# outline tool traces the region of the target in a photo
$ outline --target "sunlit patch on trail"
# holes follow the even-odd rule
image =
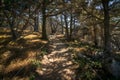
[[[49,47],[51,48],[51,52],[49,54],[45,55],[44,56],[42,62],[41,61],[42,68],[41,70],[37,70],[38,73],[40,73],[38,74],[42,76],[42,80],[48,80],[46,79],[55,80],[74,80],[75,78],[75,73],[76,65],[73,64],[72,59],[72,52],[69,51],[69,48],[64,41],[63,43],[60,39],[64,36],[60,35],[54,35],[58,38],[57,39],[55,38],[50,40],[50,42]]]

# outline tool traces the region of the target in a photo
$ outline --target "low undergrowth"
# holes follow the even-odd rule
[[[86,44],[78,42],[70,42],[72,43],[68,43],[68,44],[70,48],[70,50],[73,54],[73,59],[74,63],[78,64],[79,66],[76,71],[76,80],[120,80],[118,79],[117,79],[112,75],[108,72],[104,70],[103,65],[103,51],[102,49],[98,47],[92,46],[90,44]]]
[[[0,80],[35,80],[35,78],[37,74],[35,74],[37,69],[40,69],[41,67],[41,60],[44,55],[47,54],[47,50],[46,46],[48,42],[40,39],[40,34],[34,33],[26,34],[27,35],[22,37],[22,38],[15,40],[17,41],[8,40],[12,38],[10,37],[0,37]],[[3,36],[2,33],[0,36]],[[7,35],[10,35],[8,34],[4,33]]]

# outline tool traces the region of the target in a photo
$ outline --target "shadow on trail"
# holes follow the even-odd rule
[[[10,35],[5,33],[5,38],[3,34],[0,34],[0,80],[29,80],[32,75],[34,75],[36,73],[36,69],[39,68],[40,62],[41,61],[37,57],[37,55],[41,55],[41,50],[45,48],[46,48],[47,42],[48,41],[45,41],[41,40],[39,36],[41,35],[37,34],[34,34],[34,33],[26,35],[19,39],[15,41],[13,41],[12,42],[11,37],[6,37],[6,35],[8,36]]]
[[[75,76],[75,66],[72,61],[72,56],[71,58],[72,53],[69,51],[68,47],[65,42],[61,41],[60,38],[53,38],[55,39],[51,39],[49,45],[51,51],[50,54],[44,56],[42,62],[42,68],[41,72],[39,69],[38,71],[39,75],[39,79],[44,80],[74,80]]]

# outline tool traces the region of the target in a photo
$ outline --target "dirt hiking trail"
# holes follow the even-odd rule
[[[73,59],[72,60],[72,55],[70,51],[69,50],[68,45],[67,47],[66,43],[61,40],[62,36],[63,35],[54,35],[50,36],[50,41],[49,45],[50,49],[51,50],[49,54],[45,55],[44,56],[41,63],[42,69],[40,72],[39,70],[40,78],[38,79],[43,80],[75,80],[75,66],[72,61]]]

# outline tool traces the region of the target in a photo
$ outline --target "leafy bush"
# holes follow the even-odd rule
[[[97,74],[98,76],[96,69],[101,69],[102,67],[102,65],[100,61],[93,61],[89,59],[83,58],[81,56],[81,58],[77,56],[74,56],[74,60],[76,64],[77,63],[79,66],[79,67],[77,71],[77,76],[78,80],[94,80],[98,78],[98,77]]]

